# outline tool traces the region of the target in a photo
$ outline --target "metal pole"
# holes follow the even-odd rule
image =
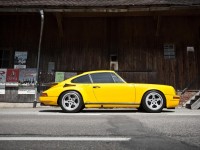
[[[34,98],[33,108],[35,108],[37,104],[37,97],[38,91],[39,85],[38,87],[39,83],[38,85],[39,73],[40,59],[41,45],[43,33],[44,19],[44,14],[43,10],[40,10],[41,20],[41,21],[40,36],[38,50],[37,66],[37,68],[36,80],[35,93],[35,100]]]

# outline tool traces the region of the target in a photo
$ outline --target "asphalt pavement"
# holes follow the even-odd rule
[[[15,149],[74,149],[111,150],[136,149],[141,150],[145,149],[154,150],[159,149],[173,150],[177,149],[186,150],[200,150],[200,110],[191,110],[183,108],[173,109],[164,109],[163,112],[154,114],[148,113],[143,113],[139,112],[135,109],[85,109],[79,113],[63,113],[59,107],[46,107],[37,105],[37,108],[32,108],[33,104],[27,105],[16,106],[10,104],[10,106],[0,105],[0,150]]]

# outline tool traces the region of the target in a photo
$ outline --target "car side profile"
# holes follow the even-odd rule
[[[174,108],[179,105],[180,97],[176,93],[174,88],[172,86],[164,85],[150,84],[146,84],[126,83],[116,72],[107,70],[106,71],[92,71],[81,74],[73,77],[61,82],[45,91],[42,92],[39,99],[42,105],[47,105],[60,106],[64,112],[74,113],[80,111],[84,108],[136,108],[140,110],[148,112],[155,113],[161,112],[163,108]]]

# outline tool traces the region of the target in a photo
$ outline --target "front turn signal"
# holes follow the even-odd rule
[[[173,99],[180,99],[180,96],[173,96]]]

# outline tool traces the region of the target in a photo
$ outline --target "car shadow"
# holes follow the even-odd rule
[[[47,109],[49,110],[41,110],[38,112],[45,113],[65,113],[61,110],[57,110],[51,109],[53,110]]]
[[[139,111],[135,109],[118,109],[120,110],[116,109],[94,109],[96,110],[92,109],[84,109],[79,113],[134,113]]]
[[[80,113],[84,114],[89,113],[141,113],[146,114],[144,113],[149,114],[150,114],[152,113],[138,111],[137,109],[83,109],[83,110],[78,113]],[[44,113],[42,112],[47,113],[66,113],[61,110],[49,109],[47,110],[41,110],[38,112]],[[164,110],[160,113],[173,113],[175,112],[174,108],[173,110]]]
[[[136,109],[94,109],[96,110],[90,109],[85,109],[80,112],[81,113],[142,113],[151,114],[151,113],[140,111],[139,111]],[[176,111],[174,110],[164,110],[160,113],[168,113],[172,112],[172,113]]]

